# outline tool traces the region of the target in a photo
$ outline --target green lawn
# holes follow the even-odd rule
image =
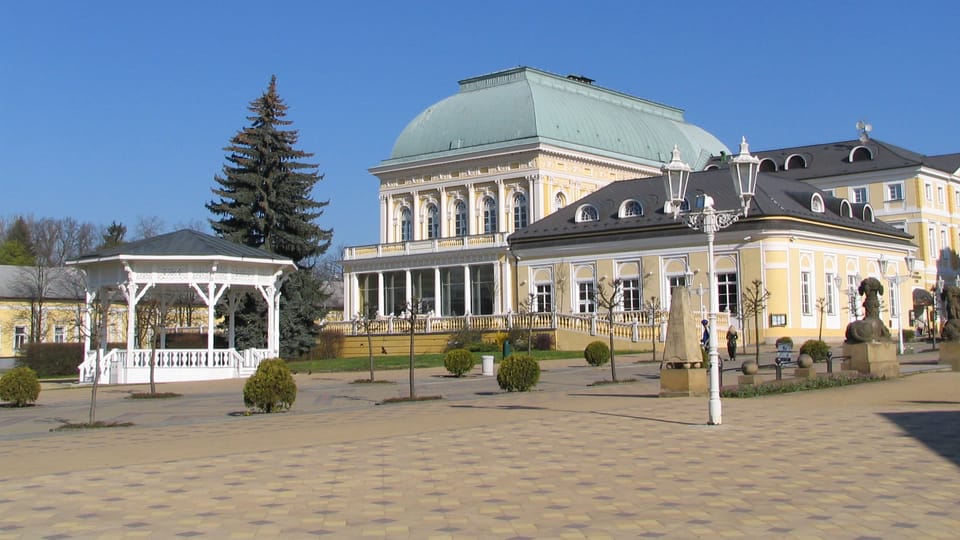
[[[350,358],[315,360],[298,360],[288,362],[290,369],[299,372],[311,371],[318,372],[369,371],[369,360],[366,356],[359,358]],[[404,369],[409,368],[409,357],[405,355],[374,356],[375,370]],[[534,350],[531,355],[538,360],[565,359],[583,359],[583,351],[542,351]],[[443,353],[417,355],[415,359],[415,368],[443,367]],[[481,359],[481,355],[493,355],[496,363],[502,359],[502,354],[498,352],[478,352],[473,354],[479,366]],[[635,353],[641,351],[618,351],[617,354],[626,354]]]

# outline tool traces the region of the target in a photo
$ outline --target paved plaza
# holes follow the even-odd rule
[[[0,410],[0,538],[530,538],[957,538],[960,527],[960,373],[931,369],[931,355],[909,355],[901,368],[910,375],[891,381],[751,399],[723,399],[723,426],[706,426],[707,398],[658,398],[657,365],[620,357],[617,376],[637,381],[614,385],[588,385],[611,376],[608,367],[592,368],[580,360],[547,361],[537,392],[501,393],[493,377],[450,378],[443,369],[418,369],[417,388],[419,395],[442,395],[444,400],[377,406],[383,398],[407,395],[407,371],[381,371],[376,375],[397,384],[348,384],[365,374],[298,373],[299,397],[290,413],[244,416],[240,381],[161,385],[160,391],[182,392],[183,397],[166,400],[128,400],[129,393],[145,387],[101,387],[97,419],[134,422],[133,427],[73,432],[49,432],[63,421],[86,421],[90,388],[45,388],[36,407]]]

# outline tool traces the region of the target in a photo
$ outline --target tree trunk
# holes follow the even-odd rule
[[[100,352],[98,349],[95,364],[95,369],[92,387],[89,414],[89,423],[91,424],[95,423],[96,413],[96,406],[97,394],[100,372]]]
[[[416,399],[415,387],[414,362],[414,346],[415,324],[415,319],[411,314],[410,323],[410,331],[409,354],[409,376],[410,398],[411,400]]]
[[[367,333],[368,347],[369,361],[370,381],[373,382],[374,380],[374,360],[372,348],[372,337],[368,326]]]
[[[613,318],[613,311],[611,307],[609,315],[609,338],[610,352],[611,374],[613,382],[617,382],[616,368],[615,361],[614,341]]]

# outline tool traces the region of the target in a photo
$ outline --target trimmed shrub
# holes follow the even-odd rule
[[[775,344],[778,348],[783,343],[789,344],[789,347],[792,351],[794,343],[792,339],[792,338],[786,336],[778,338],[775,342]]]
[[[472,370],[475,365],[475,360],[473,355],[470,351],[463,349],[454,349],[447,352],[444,357],[444,365],[448,371],[457,377],[461,377],[466,373]]]
[[[539,365],[531,356],[524,354],[513,354],[505,359],[500,363],[497,375],[497,382],[501,389],[508,391],[527,391],[538,383],[540,375],[540,369]]]
[[[825,362],[830,351],[829,345],[822,341],[811,339],[804,342],[799,349],[800,354],[807,354],[811,356],[815,362]]]
[[[325,328],[318,334],[316,344],[314,348],[314,354],[321,359],[336,359],[342,356],[345,340],[345,336],[343,331],[339,329]]]
[[[584,351],[584,357],[589,364],[593,366],[601,366],[608,362],[610,358],[610,350],[608,345],[605,342],[597,340],[588,344]]]
[[[5,374],[0,379],[0,400],[7,402],[11,402],[15,407],[22,407],[35,402],[39,395],[41,387],[36,372],[29,367],[21,366],[14,368]]]
[[[472,352],[492,352],[496,351],[500,348],[496,342],[485,342],[483,339],[483,333],[478,330],[466,328],[462,328],[452,336],[447,345],[446,351],[457,349],[465,349]]]
[[[17,359],[16,365],[32,368],[39,378],[51,377],[78,376],[78,367],[83,360],[83,343],[27,343],[24,348],[22,356]]]
[[[533,348],[537,350],[552,350],[555,348],[555,344],[553,335],[548,333],[538,333],[533,336]]]
[[[256,372],[246,381],[243,391],[244,404],[248,407],[252,407],[267,413],[289,409],[295,401],[297,391],[297,387],[292,375],[285,361],[277,358],[264,360],[260,364]]]

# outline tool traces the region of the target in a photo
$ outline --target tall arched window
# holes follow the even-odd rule
[[[462,200],[458,200],[455,205],[455,210],[454,214],[455,222],[455,235],[458,237],[466,236],[468,233],[467,210],[466,204]]]
[[[513,205],[514,206],[513,211],[514,222],[513,224],[514,230],[518,230],[527,226],[528,222],[527,198],[523,193],[519,193],[514,196]]]
[[[554,198],[554,203],[553,212],[558,211],[566,206],[566,198],[562,192],[558,192]]]
[[[439,232],[440,228],[438,208],[435,204],[429,204],[427,208],[427,238],[433,239],[439,237]]]
[[[497,232],[497,208],[496,201],[490,197],[484,198],[483,207],[483,222],[484,234],[491,234]]]
[[[400,229],[401,237],[401,241],[412,241],[412,213],[409,208],[403,207],[401,210],[400,223],[401,231]]]

